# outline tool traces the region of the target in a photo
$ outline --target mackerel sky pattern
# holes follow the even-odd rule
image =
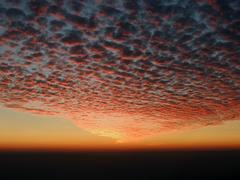
[[[240,0],[64,0],[0,0],[0,102],[7,107],[41,114],[65,116],[72,120],[81,127],[97,134],[115,137],[140,137],[155,134],[167,130],[214,125],[230,120],[240,119]]]

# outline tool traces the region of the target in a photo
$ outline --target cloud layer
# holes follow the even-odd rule
[[[94,133],[118,137],[139,137],[158,133],[162,131],[187,127],[194,127],[218,124],[227,120],[236,119],[240,117],[240,8],[240,2],[236,0],[111,0],[22,0],[1,0],[0,5],[0,102],[10,108],[18,108],[36,113],[45,114],[65,115],[81,126]]]

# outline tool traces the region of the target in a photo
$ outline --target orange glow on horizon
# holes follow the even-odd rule
[[[85,128],[81,130],[81,124],[77,126],[70,121],[58,117],[33,115],[26,112],[20,112],[2,108],[1,112],[2,116],[0,119],[0,151],[71,151],[131,151],[154,150],[189,150],[194,149],[198,150],[211,149],[240,149],[240,121],[232,121],[226,122],[220,125],[210,126],[199,128],[190,128],[168,131],[164,131],[154,135],[136,138],[128,137],[121,138],[107,134],[104,136],[100,136],[84,130]],[[126,118],[121,120],[126,121]]]
[[[108,145],[96,146],[92,145],[86,146],[87,145],[82,146],[70,145],[66,146],[62,145],[53,145],[47,144],[35,146],[33,145],[26,144],[24,145],[19,146],[15,145],[12,145],[0,146],[0,152],[25,152],[23,151],[32,152],[85,152],[126,152],[137,151],[135,152],[142,151],[189,151],[193,150],[197,151],[214,150],[240,150],[240,145],[229,144],[207,145],[198,145],[194,146],[190,145],[180,145],[158,146],[149,146],[139,145],[133,146],[128,144],[120,145]]]

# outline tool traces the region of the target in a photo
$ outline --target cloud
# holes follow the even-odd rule
[[[73,30],[69,32],[67,34],[62,40],[63,43],[71,45],[76,44],[82,43],[81,42],[82,38],[82,34],[81,31],[80,31]]]
[[[66,116],[80,126],[94,133],[122,138],[127,137],[139,137],[156,134],[167,130],[215,125],[231,120],[240,118],[240,64],[239,60],[240,52],[240,36],[239,31],[240,8],[238,0],[217,0],[213,1],[203,0],[194,0],[190,2],[186,0],[156,1],[149,0],[123,1],[117,0],[112,3],[105,1],[40,1],[0,1],[0,102],[11,108],[16,108],[40,114],[54,114]],[[31,107],[33,102],[38,105]]]
[[[6,15],[9,19],[10,20],[23,20],[24,19],[26,15],[25,14],[22,10],[14,8],[10,8],[6,11]]]

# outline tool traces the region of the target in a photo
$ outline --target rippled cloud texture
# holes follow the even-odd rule
[[[127,137],[139,137],[156,134],[162,131],[190,127],[198,127],[218,124],[228,120],[239,119],[240,111],[240,0],[64,0],[0,0],[0,102],[9,107],[42,114],[65,115],[80,126],[94,133],[120,138]]]

